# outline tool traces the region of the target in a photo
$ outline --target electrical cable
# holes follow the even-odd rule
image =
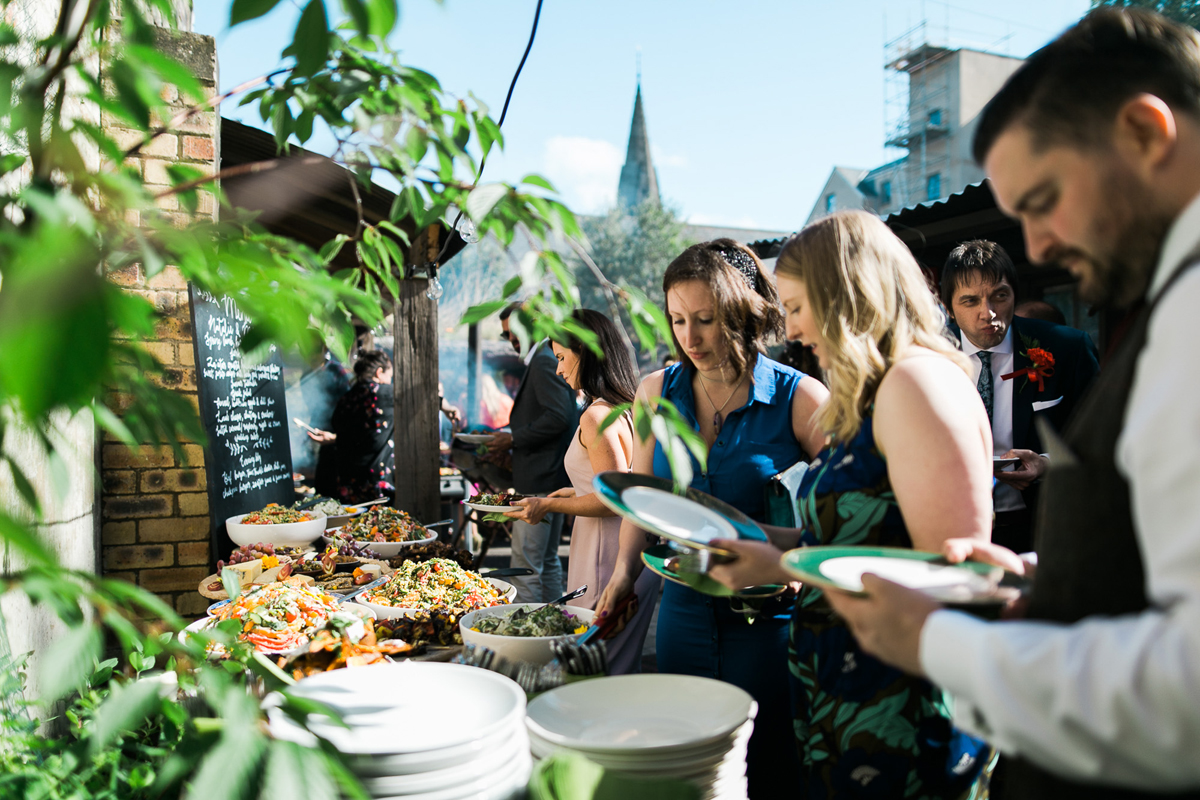
[[[530,53],[535,40],[543,4],[543,0],[538,0],[529,40],[511,81],[505,99],[497,125],[498,130],[503,126],[512,96],[519,77]],[[432,277],[436,277],[436,271],[440,265],[452,238],[448,236],[432,266],[434,273]],[[486,151],[481,157],[480,165],[477,175],[477,183],[484,170],[488,153]],[[458,236],[457,227],[463,216],[463,210],[459,209],[451,229]]]

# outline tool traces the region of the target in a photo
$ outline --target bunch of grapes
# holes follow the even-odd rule
[[[275,556],[275,551],[272,544],[259,542],[252,545],[241,546],[232,553],[228,562],[229,565],[248,562],[254,560],[260,559],[265,556]],[[224,561],[217,561],[218,570],[222,569],[228,564]]]
[[[364,544],[359,543],[347,536],[343,535],[337,535],[332,538],[338,545],[335,555],[346,556],[353,558],[376,558],[375,554]]]

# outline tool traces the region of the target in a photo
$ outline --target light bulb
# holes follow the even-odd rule
[[[444,293],[444,288],[439,278],[435,274],[430,281],[426,293],[427,298],[436,301],[440,300],[440,299]]]
[[[461,237],[466,243],[471,244],[477,243],[480,239],[477,233],[475,223],[464,214],[458,221],[455,227]]]

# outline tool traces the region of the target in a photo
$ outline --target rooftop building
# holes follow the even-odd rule
[[[901,81],[902,94],[890,93],[887,101],[900,112],[887,114],[886,148],[902,152],[902,156],[872,169],[834,167],[806,222],[811,222],[839,209],[864,208],[885,215],[916,204],[941,200],[984,178],[983,170],[974,163],[970,147],[981,110],[1009,76],[1023,63],[1022,59],[966,48],[952,49],[923,42],[914,46],[901,39],[889,45],[886,66],[893,82]]]

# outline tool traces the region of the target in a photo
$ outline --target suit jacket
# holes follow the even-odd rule
[[[1044,321],[1014,316],[1012,322],[1014,358],[1014,372],[1032,367],[1033,363],[1026,353],[1031,346],[1047,350],[1055,360],[1053,374],[1044,379],[1043,391],[1039,391],[1036,381],[1031,382],[1024,376],[1013,378],[1013,448],[1042,453],[1044,449],[1033,420],[1034,413],[1042,414],[1058,432],[1064,430],[1071,414],[1100,370],[1094,345],[1087,334],[1076,329]],[[1032,511],[1036,503],[1038,486],[1036,482],[1021,493],[1026,505]],[[958,341],[962,340],[961,330],[952,323],[951,328]]]
[[[1055,359],[1053,374],[1045,378],[1043,391],[1039,391],[1036,382],[1030,382],[1023,376],[1014,379],[1013,410],[1013,440],[1015,449],[1027,449],[1041,454],[1044,450],[1032,418],[1035,413],[1041,414],[1059,431],[1064,430],[1069,417],[1100,370],[1091,338],[1083,331],[1040,320],[1013,317],[1015,371],[1034,366],[1031,359],[1025,354],[1030,347],[1039,347],[1049,352]]]
[[[539,347],[530,362],[517,392],[509,422],[513,439],[513,482],[515,490],[524,494],[545,493],[570,485],[562,462],[578,424],[578,411],[574,393],[556,372],[557,362],[548,343]]]

